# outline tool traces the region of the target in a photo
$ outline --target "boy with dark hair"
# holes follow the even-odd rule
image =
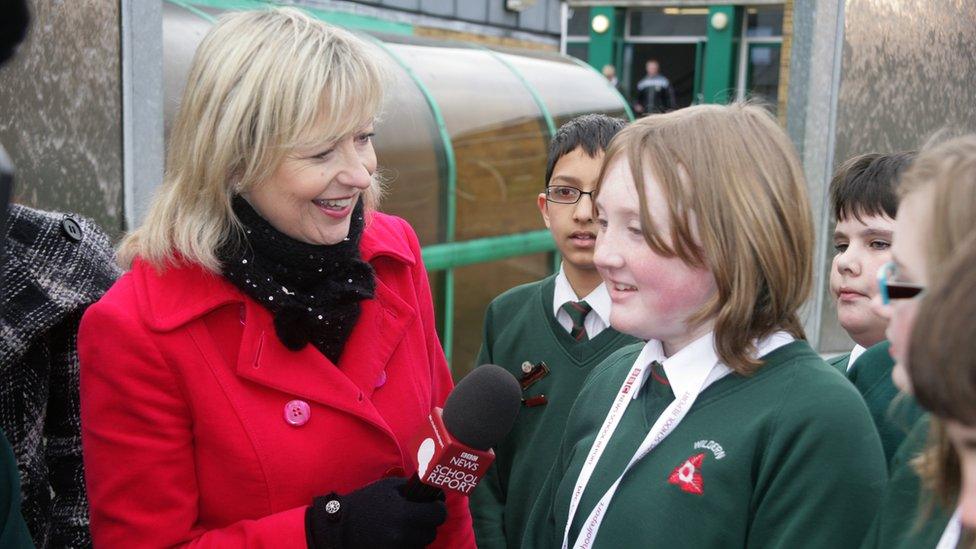
[[[891,260],[892,235],[898,204],[896,189],[898,179],[915,157],[914,151],[889,154],[864,154],[849,159],[837,170],[830,184],[830,199],[836,226],[833,236],[835,253],[830,274],[830,290],[835,299],[839,322],[856,344],[852,351],[827,361],[852,381],[864,397],[881,437],[886,459],[890,462],[897,448],[919,413],[913,403],[905,402],[892,410],[891,403],[898,392],[891,379],[892,361],[885,336],[887,321],[876,314],[870,303],[878,293],[877,273],[880,268]]]
[[[890,260],[891,237],[898,204],[895,188],[898,177],[909,163],[914,153],[901,153],[886,155],[871,153],[857,156],[848,160],[837,170],[830,184],[830,198],[836,226],[833,236],[835,253],[830,274],[830,289],[836,301],[839,322],[857,344],[851,354],[840,356],[833,362],[846,373],[865,349],[883,341],[887,322],[871,310],[870,301],[877,292],[876,274],[879,268]]]
[[[538,207],[563,259],[558,273],[542,280],[514,288],[497,297],[487,308],[479,364],[492,363],[505,367],[522,381],[523,406],[512,432],[495,448],[497,459],[470,499],[478,548],[519,548],[532,504],[548,473],[559,445],[568,413],[589,371],[614,351],[637,340],[609,327],[611,299],[593,263],[596,230],[591,192],[596,188],[604,153],[611,139],[626,123],[603,115],[583,115],[563,125],[555,135],[549,149],[545,191],[538,196]]]

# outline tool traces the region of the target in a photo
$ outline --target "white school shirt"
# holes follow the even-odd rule
[[[566,312],[561,309],[562,305],[569,301],[576,302],[583,300],[592,307],[591,314],[587,314],[584,320],[584,328],[589,339],[593,339],[609,326],[611,306],[611,300],[605,284],[601,282],[596,288],[580,300],[574,292],[560,265],[560,270],[556,276],[553,303],[553,314],[561,326],[569,333],[572,329],[572,320]]]
[[[707,371],[718,365],[707,377],[704,386],[706,387],[733,371],[722,362],[714,348],[714,332],[710,332],[695,340],[670,357],[665,356],[661,342],[657,340],[649,340],[638,359],[648,362],[657,361],[662,365],[668,380],[668,384],[676,396],[697,389],[693,384],[693,380],[700,375],[698,371]],[[795,338],[787,332],[779,331],[762,340],[754,341],[756,352],[754,358],[762,357],[783,346],[793,342]],[[639,383],[641,388],[649,376],[651,369],[647,368]],[[635,391],[633,399],[637,398],[640,391]]]
[[[956,549],[962,532],[962,527],[960,513],[960,508],[957,507],[950,519],[935,549]]]
[[[847,364],[847,372],[849,372],[855,362],[866,350],[866,348],[858,344],[857,343],[850,353],[849,358]]]

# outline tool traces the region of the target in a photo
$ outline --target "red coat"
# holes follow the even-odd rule
[[[385,476],[412,474],[411,442],[432,407],[442,405],[453,384],[436,332],[430,290],[416,235],[403,219],[376,213],[360,240],[362,255],[377,271],[376,298],[362,302],[361,314],[337,367],[311,345],[292,353],[276,338],[271,313],[222,278],[197,267],[172,268],[160,273],[140,260],[83,317],[80,333],[82,440],[95,547],[306,547],[304,514],[313,497],[333,492],[346,493]],[[448,521],[439,528],[436,547],[475,547],[466,497],[448,496]],[[286,404],[298,400],[310,405],[306,424],[292,427],[285,419]]]

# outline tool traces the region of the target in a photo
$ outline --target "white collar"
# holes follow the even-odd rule
[[[695,379],[704,371],[710,370],[717,365],[706,380],[704,387],[732,372],[731,368],[722,363],[714,349],[714,332],[710,332],[695,340],[670,357],[665,357],[662,343],[658,340],[648,340],[638,358],[645,364],[655,360],[661,363],[674,394],[679,395],[687,391],[695,391],[699,387],[693,387]],[[794,341],[794,337],[786,332],[781,331],[774,333],[756,344],[756,357],[762,357],[776,349]],[[651,369],[646,368],[641,385],[645,382]],[[635,391],[635,399],[641,391]]]
[[[607,289],[605,284],[601,282],[598,286],[582,299],[592,307],[592,311],[596,313],[607,327],[610,325],[610,314],[612,303]],[[572,288],[563,270],[562,264],[556,276],[555,282],[553,304],[553,316],[557,315],[562,305],[569,301],[575,302],[580,301],[575,292]]]
[[[955,549],[958,545],[959,540],[961,536],[962,530],[961,518],[960,516],[961,510],[958,506],[949,520],[945,529],[935,549]]]
[[[847,364],[847,370],[849,371],[855,362],[866,350],[866,348],[858,344],[856,344],[850,353],[849,358]]]

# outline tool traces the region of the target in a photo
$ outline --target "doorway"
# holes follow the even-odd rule
[[[660,67],[660,73],[669,79],[674,89],[678,108],[690,106],[694,102],[696,91],[696,69],[700,61],[700,44],[696,42],[687,43],[636,43],[627,45],[631,49],[628,56],[630,64],[628,73],[631,77],[628,83],[628,99],[632,101],[635,96],[637,83],[645,74],[645,64],[648,59],[657,59]]]

